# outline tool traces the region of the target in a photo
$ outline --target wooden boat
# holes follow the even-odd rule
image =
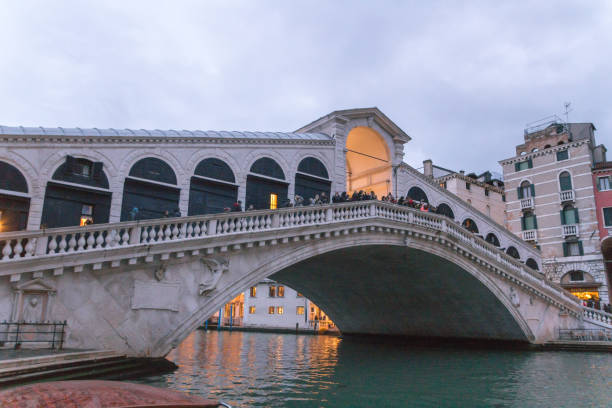
[[[231,407],[225,403],[209,400],[196,396],[172,390],[157,388],[152,386],[122,382],[94,380],[84,380],[82,381],[65,381],[47,382],[27,385],[0,391],[0,407],[7,408],[32,408],[45,407],[62,408],[66,407],[135,408],[156,408],[160,407],[187,408],[208,408]]]

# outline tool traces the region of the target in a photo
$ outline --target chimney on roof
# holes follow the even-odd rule
[[[423,161],[423,167],[424,165],[423,171],[424,175],[429,178],[433,178],[433,164],[431,159],[428,159]]]
[[[465,170],[460,170],[460,172],[458,172],[462,175],[463,175],[465,174]]]

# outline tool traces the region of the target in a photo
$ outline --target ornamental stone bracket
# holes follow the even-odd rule
[[[200,258],[202,268],[201,279],[198,288],[198,292],[200,296],[208,296],[216,287],[224,272],[229,270],[229,260],[225,258]]]

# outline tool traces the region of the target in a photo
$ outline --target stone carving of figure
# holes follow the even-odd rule
[[[511,287],[510,290],[510,299],[513,305],[518,308],[520,305],[520,300],[518,295],[514,289],[514,288]]]
[[[201,259],[203,271],[203,278],[199,286],[199,296],[207,295],[215,289],[224,271],[229,270],[229,261],[224,259],[220,260],[212,258],[205,258]]]
[[[22,320],[26,322],[40,322],[42,315],[42,304],[40,295],[28,295],[24,300],[23,311],[22,316]]]

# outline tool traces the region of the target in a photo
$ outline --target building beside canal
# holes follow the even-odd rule
[[[590,123],[564,123],[554,120],[525,130],[524,143],[517,146],[515,156],[501,161],[506,191],[507,226],[514,233],[541,250],[546,275],[582,299],[594,299],[609,303],[609,285],[602,256],[600,241],[606,233],[603,210],[608,198],[602,189],[599,199],[601,204],[596,204],[599,188],[608,189],[606,182],[608,176],[602,163],[606,163],[604,146],[595,144],[595,126]],[[602,225],[598,227],[598,219],[603,220]],[[598,210],[601,206],[601,217]]]
[[[505,210],[506,210],[504,188],[504,184],[500,176],[495,176],[491,171],[486,171],[478,175],[474,173],[467,174],[462,170],[458,172],[434,165],[430,159],[423,161],[423,172],[425,176],[432,179],[442,187],[454,194],[477,210],[485,214],[490,217],[499,224],[505,226],[506,219]],[[490,242],[498,246],[500,242]]]
[[[335,325],[318,306],[295,290],[287,286],[269,279],[265,279],[256,285],[250,287],[248,291],[241,293],[221,308],[221,319],[219,320],[219,311],[213,316],[212,321],[220,321],[224,327],[233,326],[251,329],[277,330],[319,330],[332,329]]]

